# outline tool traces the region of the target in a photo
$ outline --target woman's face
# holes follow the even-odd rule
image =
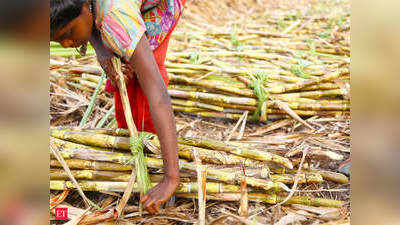
[[[78,47],[87,42],[90,38],[92,33],[93,19],[93,14],[90,12],[88,3],[84,3],[81,11],[80,15],[73,20],[61,29],[56,31],[51,37],[51,41],[55,41],[60,43],[64,48],[73,47]]]

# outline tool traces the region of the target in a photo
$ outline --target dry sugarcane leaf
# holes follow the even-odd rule
[[[67,225],[78,225],[80,222],[89,211],[90,209],[90,207],[88,208],[83,212],[79,214],[81,215],[79,215],[73,219],[66,223],[64,224]]]
[[[86,215],[80,220],[79,225],[89,225],[96,224],[109,221],[114,220],[115,215],[116,213],[115,208],[111,208],[111,209],[99,211]]]
[[[326,223],[320,224],[321,225],[350,225],[350,223],[351,225],[350,220],[346,219],[344,220],[331,221]]]
[[[285,139],[285,137],[281,135],[273,135],[273,136],[255,137],[248,137],[244,140],[240,142],[245,143],[260,143],[265,144],[276,145],[289,144],[295,142],[298,138],[289,139]]]
[[[199,225],[205,225],[206,223],[206,176],[207,170],[205,165],[202,165],[201,160],[198,154],[197,149],[194,149],[193,153],[194,155],[196,166],[197,177],[198,197],[198,207],[199,214],[198,221]]]
[[[292,118],[301,123],[310,129],[310,130],[314,130],[314,128],[301,118],[291,109],[289,107],[287,104],[281,101],[276,99],[272,101],[277,105],[277,107],[289,114]]]
[[[299,215],[295,213],[289,213],[280,219],[275,225],[285,225],[292,224],[292,223],[305,221],[308,219],[305,216]]]
[[[210,225],[224,225],[226,224],[225,221],[229,216],[225,215],[222,215],[210,222]]]
[[[344,156],[334,152],[326,150],[318,149],[320,148],[314,149],[316,148],[311,148],[310,155],[313,156],[322,157],[337,161],[339,161],[343,160]]]
[[[291,206],[296,209],[308,211],[316,214],[321,215],[328,213],[337,211],[337,212],[341,211],[337,208],[325,207],[319,207],[309,206],[297,204],[292,204]]]
[[[292,207],[297,209],[304,210],[317,214],[319,219],[321,219],[325,221],[333,220],[337,220],[341,218],[341,216],[342,216],[339,208],[325,207],[317,207],[304,205],[294,204],[293,203]]]
[[[241,187],[240,185],[241,193],[240,204],[239,211],[239,215],[245,218],[246,218],[249,216],[248,207],[249,209],[248,202],[248,190],[246,181],[245,176],[246,176],[244,167],[242,164],[242,169],[243,173],[241,175]]]
[[[66,189],[68,190],[65,190],[60,194],[56,196],[51,197],[50,202],[50,209],[51,209],[62,203],[66,198],[68,195],[70,191],[70,190]]]
[[[326,138],[320,137],[310,137],[307,141],[313,144],[326,148],[333,150],[345,152],[350,152],[350,149],[342,146],[343,145],[338,144],[333,141]]]
[[[114,202],[114,197],[112,196],[108,196],[108,197],[104,199],[101,203],[100,207],[103,209],[110,205]]]
[[[241,128],[239,132],[239,134],[238,134],[236,139],[238,140],[242,139],[246,125],[247,120],[249,111],[246,110],[244,114],[245,116],[245,118],[243,119]]]
[[[260,225],[262,224],[258,222],[253,220],[250,220],[246,218],[239,216],[235,215],[224,210],[221,210],[221,214],[222,213],[234,218],[240,222],[247,225]]]
[[[292,119],[286,119],[282,120],[279,120],[271,123],[261,129],[260,129],[255,132],[248,135],[246,136],[250,137],[255,136],[260,136],[264,134],[281,128],[289,125],[292,123]]]

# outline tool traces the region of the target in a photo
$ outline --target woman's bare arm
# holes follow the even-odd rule
[[[178,158],[177,147],[177,140],[175,122],[170,99],[165,85],[147,40],[146,36],[143,35],[136,48],[130,62],[136,73],[138,80],[148,99],[151,116],[160,141],[165,173],[163,181],[153,188],[144,196],[142,200],[144,208],[151,213],[157,212],[160,205],[168,200],[173,194],[178,186],[179,180]]]

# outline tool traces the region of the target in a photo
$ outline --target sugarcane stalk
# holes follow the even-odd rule
[[[212,102],[208,104],[219,106],[224,108],[237,109],[246,110],[252,112],[256,110],[256,107],[254,106],[242,105],[230,104],[219,102]]]
[[[330,73],[314,79],[309,79],[305,81],[299,83],[286,85],[284,86],[278,86],[267,88],[267,92],[274,94],[276,94],[285,93],[285,92],[298,90],[305,87],[317,84],[323,82],[330,81],[344,74],[348,73],[348,69],[343,69]]]
[[[204,89],[198,87],[190,86],[176,84],[175,85],[173,81],[170,81],[169,85],[168,83],[168,89],[171,90],[178,90],[182,91],[197,92],[195,91],[204,92],[208,92],[206,91],[208,90]]]
[[[306,196],[292,196],[288,201],[284,203],[284,205],[297,204],[320,207],[333,207],[338,208],[343,206],[346,203],[342,201],[320,198],[314,198]],[[274,194],[252,193],[248,193],[248,200],[255,202],[261,202],[269,204],[277,204],[282,201],[287,197]],[[240,193],[223,193],[213,194],[211,193],[207,195],[208,199],[224,201],[239,201],[241,196]],[[197,195],[192,193],[178,193],[176,197],[191,198],[196,198]]]
[[[192,160],[194,159],[193,150],[196,149],[199,153],[200,158],[206,162],[216,164],[226,165],[231,164],[236,164],[234,165],[242,164],[255,167],[263,168],[264,166],[263,162],[258,161],[232,154],[229,154],[223,151],[210,150],[182,144],[178,144],[178,155],[181,157]],[[128,150],[129,149],[127,143],[128,141],[126,137],[118,137],[100,134],[93,134],[88,137],[100,136],[106,138],[95,138],[95,140],[106,140],[103,142],[85,142],[75,139],[67,139],[68,141],[63,141],[59,139],[52,139],[52,142],[58,147],[64,149],[78,149],[81,151],[101,151],[106,153],[107,149],[101,148],[104,147],[109,147]],[[274,154],[266,153],[265,154],[261,152],[261,156],[268,155],[272,161],[273,158],[275,162],[279,163],[282,161],[290,165],[290,161]],[[160,144],[159,139],[155,137],[148,141],[156,147],[160,149]],[[78,135],[78,137],[83,137],[78,134],[81,133],[87,134],[86,132],[72,131],[65,131],[58,131],[61,132],[75,132],[74,135]],[[101,146],[102,147],[95,147],[91,146],[83,145],[82,144],[88,144],[91,144]],[[81,144],[73,143],[69,141],[79,141]],[[110,143],[114,145],[106,145]]]
[[[71,174],[72,173],[76,179],[81,180],[108,181],[119,181],[128,182],[130,178],[130,173],[128,172],[117,171],[97,170],[71,170]],[[50,180],[68,180],[68,175],[64,170],[53,168],[51,168],[49,174]],[[164,176],[160,174],[151,174],[150,177],[151,182],[161,182]],[[196,179],[191,179],[187,177],[180,177],[180,182],[190,182]]]
[[[340,86],[334,83],[321,83],[319,84],[318,84],[302,88],[302,89],[299,90],[301,91],[308,91],[323,90],[340,89]]]
[[[127,129],[121,128],[110,129],[108,128],[83,128],[74,126],[72,127],[68,127],[52,126],[54,127],[50,127],[49,130],[50,132],[55,131],[68,131],[83,132],[97,134],[101,134],[113,136],[120,136],[129,137],[129,132]],[[59,136],[62,137],[62,136],[63,135]]]
[[[50,130],[50,136],[63,140],[85,145],[107,148],[130,150],[130,145],[129,138],[125,137],[114,136],[108,135],[99,134],[88,132],[75,131],[61,130]]]
[[[297,115],[302,116],[335,116],[333,117],[340,116],[349,115],[350,112],[348,111],[316,111],[298,110],[293,110]],[[287,114],[286,111],[278,109],[269,109],[267,110],[268,114],[269,119],[270,118],[270,114]]]
[[[131,165],[123,165],[125,164],[106,162],[89,160],[77,159],[67,159],[66,162],[69,167],[69,168],[73,169],[94,170],[116,171],[133,171],[131,170],[135,168]],[[53,167],[61,168],[61,164],[56,160],[52,159],[50,161],[50,166]]]
[[[103,191],[124,192],[129,182],[109,181],[79,181],[78,183],[82,189],[82,190],[87,191]],[[236,185],[225,184],[221,183],[207,182],[206,189],[208,193],[216,193],[231,192],[236,193],[240,192],[240,187]],[[50,190],[55,190],[76,189],[72,182],[68,181],[60,180],[50,180]],[[180,183],[176,193],[197,193],[198,188],[196,182],[192,182],[188,183]],[[139,188],[137,183],[135,183],[133,191],[136,192],[140,192],[140,188]],[[156,183],[150,183],[152,188],[158,184]]]
[[[102,68],[98,66],[86,65],[83,66],[75,67],[70,68],[68,72],[71,74],[78,73],[76,74],[81,74],[83,75],[84,73],[88,74],[92,74],[99,75],[103,72]],[[97,83],[99,81],[97,80],[92,80],[92,81]]]
[[[293,168],[293,166],[289,159],[282,157],[281,156],[264,151],[253,149],[246,148],[243,146],[235,146],[228,143],[223,142],[215,140],[206,139],[188,138],[179,138],[177,143],[193,146],[209,149],[212,149],[225,152],[231,153],[240,156],[257,160],[268,162],[274,162],[282,165],[288,168]]]
[[[242,115],[242,114],[223,113],[219,112],[197,112],[193,113],[189,113],[198,116],[205,117],[220,118],[236,120],[239,120]],[[275,120],[287,118],[291,118],[287,115],[281,115],[273,114],[269,114],[268,116],[268,120]],[[260,121],[256,118],[249,118],[249,120],[256,121]]]
[[[199,73],[199,71],[195,70],[180,68],[167,68],[167,72],[169,73],[180,74],[191,75],[195,75]]]
[[[130,173],[124,172],[109,171],[95,170],[71,170],[72,175],[77,179],[80,180],[88,180],[109,181],[122,181],[126,182],[129,181],[130,177]],[[65,171],[64,171],[60,169],[50,169],[50,173],[49,174],[50,180],[67,180],[68,176]]]
[[[88,88],[94,89],[96,88],[98,83],[90,81],[83,79],[80,77],[74,77],[67,80],[70,81],[71,83],[71,81],[81,85]],[[102,84],[101,83],[101,88],[104,89],[104,85]],[[89,91],[92,92],[94,91]]]
[[[116,122],[116,118],[115,117],[104,127],[107,128],[111,128],[115,127]]]
[[[78,149],[63,149],[60,153],[63,158],[68,159],[76,159],[91,160],[109,162],[120,163],[125,165],[127,164],[131,164],[132,158],[130,155],[121,153],[116,153],[101,151],[82,151]],[[246,181],[249,186],[266,190],[279,190],[283,187],[286,188],[283,183],[276,182],[276,183],[269,180],[259,179],[250,177],[246,177]],[[226,172],[221,171],[217,169],[209,168],[207,171],[207,177],[211,179],[233,184],[239,184],[240,182],[234,174]],[[146,157],[146,163],[148,167],[157,168],[163,168],[163,163],[162,159]],[[179,160],[179,169],[182,170],[196,171],[196,166],[192,163],[183,160]]]
[[[101,76],[91,74],[83,73],[81,75],[81,79],[82,79],[93,82],[98,83],[100,82],[101,78]],[[101,85],[104,86],[106,85],[106,80],[103,79]]]
[[[318,98],[325,97],[342,96],[346,94],[345,91],[346,90],[338,89],[332,89],[332,90],[312,91],[303,92],[289,93],[274,95],[273,94],[274,97],[282,100],[289,101],[300,98]]]
[[[238,164],[245,163],[245,165],[262,166],[263,164],[257,161],[275,162],[289,168],[293,168],[291,162],[286,158],[264,151],[246,148],[242,146],[236,146],[216,140],[206,139],[184,138],[178,138],[178,154],[183,157],[193,160],[192,150],[196,147],[202,160],[206,160],[207,162],[221,164]],[[87,132],[63,130],[50,130],[50,134],[52,137],[72,142],[75,143],[64,142],[57,140],[53,141],[61,148],[78,148],[80,144],[84,144],[79,149],[86,149],[101,150],[101,148],[95,148],[87,146],[86,145],[96,146],[106,148],[112,148],[129,150],[129,143],[127,137],[114,136]],[[149,140],[152,144],[159,148],[160,144],[158,138],[154,137]]]
[[[290,109],[297,110],[303,110],[322,111],[349,111],[350,109],[350,105],[345,103],[343,104],[328,104],[310,103],[292,102],[288,102],[287,105]],[[275,105],[273,101],[269,101],[268,103],[268,107],[271,108],[275,107]]]
[[[324,181],[322,176],[318,173],[302,173],[304,174],[299,174],[297,180],[298,178],[298,183],[321,183]],[[291,174],[273,174],[275,175],[270,175],[271,180],[275,182],[280,182],[286,184],[292,184],[295,182],[296,176],[297,175]]]
[[[204,103],[187,100],[178,99],[172,98],[171,101],[171,103],[177,106],[197,107],[199,108],[212,110],[215,111],[221,112],[225,109],[222,107],[218,106]],[[179,111],[181,111],[180,109]]]
[[[143,150],[144,149],[143,136],[139,135],[133,120],[128,94],[125,82],[125,78],[121,71],[121,61],[117,58],[113,56],[112,61],[113,66],[119,77],[119,90],[122,101],[124,112],[125,118],[128,128],[130,136],[129,140],[129,144],[135,163],[136,174],[140,190],[140,197],[147,193],[150,188],[150,181],[147,170],[147,167],[144,161],[144,157]],[[118,207],[120,211],[123,209],[129,197],[133,187],[133,179],[131,178],[127,187],[124,193],[123,200],[119,203]],[[139,202],[140,213],[142,213],[142,206]],[[133,171],[131,177],[134,177]],[[117,213],[120,215],[120,212]]]
[[[78,89],[84,91],[91,92],[94,91],[90,88],[77,83],[72,82],[68,81],[66,83],[71,86]]]
[[[103,127],[104,124],[108,118],[108,116],[109,118],[111,114],[114,113],[115,109],[115,104],[112,105],[112,106],[106,113],[101,120],[97,123],[96,128],[100,128]]]
[[[207,101],[212,102],[220,102],[228,104],[233,104],[246,105],[255,106],[258,104],[257,103],[256,99],[252,98],[242,97],[235,97],[217,94],[206,93],[198,92],[188,92],[176,90],[168,90],[169,95],[173,97],[191,99],[198,99]]]
[[[172,105],[173,112],[174,111],[185,112],[190,113],[194,113],[203,112],[207,110],[203,108],[193,107],[188,107],[176,105]]]
[[[320,170],[311,168],[307,168],[302,170],[302,172],[306,172],[317,173],[321,175],[324,180],[327,180],[342,184],[345,184],[349,182],[348,178],[344,175],[343,174],[330,171]],[[289,169],[282,167],[282,166],[271,163],[269,163],[268,166],[271,171],[275,173],[282,174],[289,173],[294,174],[298,171],[295,169]]]
[[[222,86],[213,82],[209,80],[197,80],[190,78],[182,76],[172,75],[171,73],[170,78],[176,82],[181,83],[188,85],[194,85],[203,87],[211,89],[214,89],[222,91],[233,94],[249,97],[255,97],[254,93],[250,90],[242,89],[237,88],[228,86]]]
[[[80,127],[82,127],[86,124],[87,120],[93,109],[94,105],[96,99],[98,94],[99,94],[100,88],[105,77],[106,77],[105,73],[103,73],[99,81],[93,94],[90,102],[79,124]]]
[[[257,167],[261,169],[259,170],[266,169],[263,162],[231,154],[227,154],[226,152],[220,151],[211,150],[183,144],[179,144],[178,147],[178,155],[183,158],[188,159],[193,161],[195,159],[194,155],[194,151],[196,150],[200,159],[204,162],[220,165],[237,165],[242,164],[248,166]],[[158,148],[160,148],[159,139],[155,138],[150,141]],[[178,142],[179,143],[179,139]]]
[[[113,181],[126,181],[130,178],[127,175],[127,171],[134,169],[132,165],[125,165],[114,163],[96,161],[75,159],[68,159],[70,160],[65,160],[68,166],[72,169],[80,169],[78,170],[71,170],[72,174],[78,179],[95,179],[99,180],[102,178],[96,177],[90,173],[95,173],[99,172],[102,174],[110,174],[106,180]],[[267,170],[262,168],[256,168],[250,167],[246,168],[246,173],[248,176],[263,179],[270,179],[275,182],[281,182],[287,184],[293,184],[296,171],[292,169],[285,169],[284,167],[268,165],[271,171],[279,173],[280,174],[269,174]],[[323,182],[324,179],[343,184],[348,183],[348,180],[346,176],[342,174],[329,171],[325,171],[312,169],[303,169],[303,173],[299,174],[299,183],[318,183]],[[61,164],[55,160],[50,160],[50,166],[54,168],[61,168]],[[235,169],[233,168],[225,172],[235,173],[239,177],[242,172],[239,168]],[[156,175],[152,174],[150,178],[152,182],[162,181],[162,176],[156,178]],[[182,177],[182,182],[188,182],[186,177],[190,177],[192,175],[187,174],[184,181]],[[54,175],[60,175],[65,173],[62,171]],[[50,174],[51,179],[56,179],[52,174]],[[181,177],[185,175],[181,170]],[[192,177],[190,180],[195,181]],[[83,171],[80,173],[76,172],[78,171]],[[291,174],[283,174],[286,172]],[[116,171],[115,175],[112,174]]]
[[[71,57],[73,56],[77,58],[81,58],[82,57],[79,52],[78,52],[74,49],[68,49],[70,48],[64,49],[54,49],[52,48],[50,52],[51,55],[66,57]],[[86,53],[87,56],[94,55],[95,55],[95,50],[93,49],[88,49]]]

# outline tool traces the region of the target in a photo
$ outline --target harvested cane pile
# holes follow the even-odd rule
[[[201,210],[190,199],[198,198],[198,191],[206,192],[207,222],[252,223],[243,219],[248,213],[253,220],[264,224],[317,223],[348,218],[349,204],[344,204],[349,198],[349,185],[347,177],[336,172],[339,162],[349,157],[349,111],[350,107],[349,88],[349,65],[350,59],[348,2],[344,1],[262,1],[225,1],[208,2],[188,0],[185,13],[170,42],[166,65],[170,80],[168,87],[176,117],[179,139],[181,182],[175,206],[163,211],[162,216],[138,217],[137,199],[130,201],[125,209],[125,222],[165,224],[176,223],[195,223]],[[128,134],[126,130],[115,129],[114,109],[112,96],[104,91],[105,77],[95,59],[93,50],[89,45],[86,57],[80,57],[76,49],[63,49],[51,42],[50,74],[51,92],[51,126],[81,126],[70,128],[54,127],[50,129],[52,144],[58,148],[71,171],[69,175],[62,167],[58,160],[51,156],[50,187],[54,202],[62,203],[74,213],[82,215],[84,206],[78,192],[62,193],[56,191],[76,188],[69,178],[71,174],[77,179],[82,190],[95,192],[85,192],[103,211],[111,206],[120,196],[116,192],[124,191],[134,164],[128,146]],[[162,161],[159,155],[159,144],[157,138],[149,136],[146,142],[146,162],[153,185],[162,179]],[[85,217],[84,221],[102,221],[99,214],[93,213]],[[207,184],[203,190],[198,188],[199,183]],[[338,209],[314,206],[342,207]],[[251,202],[246,206],[246,198]]]
[[[168,87],[174,110],[205,117],[227,118],[237,120],[245,113],[249,114],[249,120],[265,122],[269,119],[278,119],[301,116],[337,116],[348,115],[350,110],[349,89],[349,74],[350,50],[347,40],[335,40],[333,44],[319,36],[315,38],[315,32],[328,33],[332,30],[332,22],[328,18],[298,17],[277,21],[260,16],[254,19],[251,24],[236,24],[223,27],[200,23],[194,24],[187,22],[181,25],[183,31],[177,31],[173,33],[173,41],[165,65],[169,74],[170,83]],[[100,67],[78,65],[74,62],[66,63],[55,60],[52,65],[56,67],[61,66],[67,73],[52,73],[54,80],[65,80],[70,87],[93,92],[99,82],[102,71]],[[52,44],[51,55],[70,56],[78,54],[61,48],[56,44]],[[339,29],[348,29],[347,24]],[[94,54],[93,50],[89,48],[89,53]]]
[[[289,159],[275,154],[246,147],[246,145],[232,144],[209,139],[187,138],[178,138],[180,160],[179,164],[182,176],[181,185],[177,192],[182,197],[186,196],[194,197],[188,193],[197,193],[197,185],[195,173],[197,166],[193,161],[197,157],[206,164],[207,183],[205,187],[205,193],[239,193],[241,180],[244,180],[249,187],[249,198],[272,204],[278,203],[285,198],[285,191],[291,191],[286,185],[293,184],[297,178],[297,183],[320,183],[328,180],[344,184],[348,182],[347,176],[337,173],[313,169],[305,169],[297,174]],[[75,178],[84,180],[79,183],[83,191],[110,191],[123,192],[129,179],[132,168],[134,164],[132,155],[125,152],[130,150],[129,141],[129,134],[127,130],[118,129],[114,130],[104,129],[85,129],[77,127],[73,128],[50,128],[51,141],[60,151],[62,157],[67,160],[68,165]],[[146,163],[148,167],[154,169],[150,175],[152,182],[160,182],[163,165],[160,153],[160,144],[156,136],[149,134],[145,142],[152,154],[146,156]],[[53,158],[50,164],[52,168],[50,172],[50,190],[61,190],[75,188],[74,184],[70,182],[67,173],[60,168],[61,164]],[[289,199],[286,203],[291,204],[295,203],[316,206],[340,207],[345,202],[319,198],[311,198],[304,196],[296,196]],[[242,176],[243,171],[240,166],[245,166],[246,176]]]

